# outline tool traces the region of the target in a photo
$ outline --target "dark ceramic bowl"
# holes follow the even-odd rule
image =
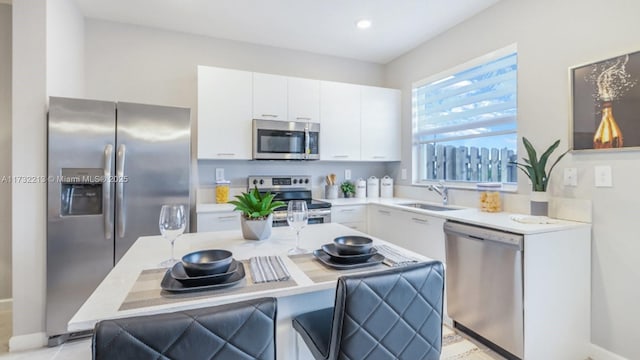
[[[190,253],[182,257],[182,262],[186,273],[190,276],[201,276],[210,275],[227,272],[233,260],[232,254],[230,251],[219,249],[213,249],[209,250],[203,250]]]
[[[371,249],[372,245],[372,239],[367,237],[357,236],[343,236],[334,239],[334,243],[337,250],[340,255],[356,255],[368,253]]]

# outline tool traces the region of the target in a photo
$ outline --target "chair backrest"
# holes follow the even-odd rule
[[[263,298],[217,306],[170,313],[100,321],[96,326],[92,344],[93,358],[98,360],[113,359],[187,359],[191,360],[204,359],[275,359],[275,322],[277,306],[275,298]]]
[[[442,322],[444,279],[442,262],[434,261],[391,269],[383,272],[341,277],[338,281],[331,334],[330,359],[419,359],[438,360],[440,355],[442,346]]]

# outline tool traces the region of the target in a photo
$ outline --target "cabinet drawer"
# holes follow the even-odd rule
[[[332,222],[344,223],[349,222],[366,222],[367,214],[367,210],[365,205],[355,205],[351,206],[335,206],[331,208]]]
[[[222,212],[220,213],[205,213],[197,214],[197,232],[225,231],[226,230],[240,230],[240,212]]]

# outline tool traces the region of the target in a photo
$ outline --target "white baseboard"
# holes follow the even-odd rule
[[[11,311],[12,309],[12,298],[9,298],[5,299],[0,299],[0,311]]]
[[[591,359],[596,360],[630,360],[626,358],[609,351],[594,344],[591,344],[591,352],[590,350],[591,355]]]
[[[38,333],[34,333],[16,336],[12,336],[9,341],[9,351],[11,352],[29,350],[35,349],[43,347],[47,345],[47,335],[43,331]]]

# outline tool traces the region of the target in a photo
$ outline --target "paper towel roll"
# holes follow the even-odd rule
[[[383,198],[392,198],[393,196],[393,178],[392,178],[388,176],[384,176],[380,181],[380,196]]]
[[[379,196],[379,179],[374,176],[372,176],[368,178],[367,183],[367,197],[370,198],[378,198]]]

